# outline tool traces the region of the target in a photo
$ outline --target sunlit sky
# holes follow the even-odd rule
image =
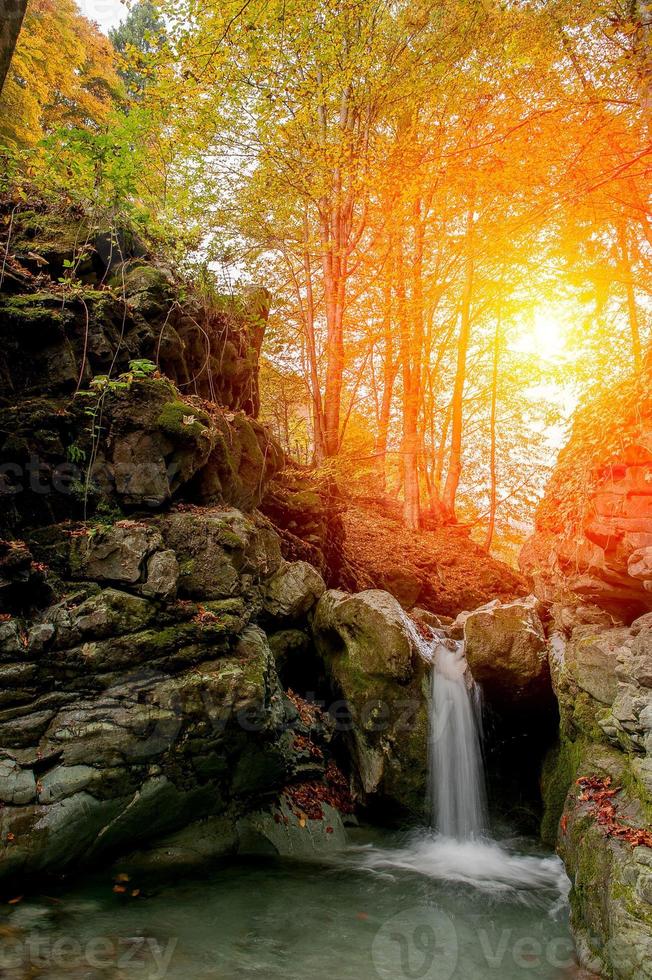
[[[122,0],[77,0],[77,4],[82,13],[89,19],[98,23],[101,29],[106,32],[111,28],[117,26],[118,23],[125,18],[128,12],[128,5]]]

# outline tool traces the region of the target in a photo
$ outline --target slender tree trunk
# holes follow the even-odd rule
[[[447,406],[441,430],[439,444],[435,460],[433,480],[433,493],[437,498],[437,502],[441,502],[441,491],[445,458],[445,453],[452,413],[452,401]],[[433,499],[432,504],[436,503]]]
[[[484,548],[488,553],[491,547],[495,527],[497,496],[496,453],[496,425],[498,376],[501,335],[501,306],[499,305],[495,331],[493,349],[492,381],[491,392],[490,427],[490,502],[488,526],[484,543]],[[499,296],[499,304],[502,302]]]
[[[0,94],[4,85],[9,69],[14,51],[22,25],[27,5],[27,0],[0,0]]]
[[[445,509],[454,520],[456,496],[462,469],[463,401],[466,376],[466,366],[469,341],[474,270],[474,243],[473,204],[470,205],[467,220],[466,247],[467,251],[462,302],[460,331],[458,341],[456,373],[452,401],[451,428],[451,444],[448,469],[442,500]]]
[[[423,250],[423,226],[420,213],[420,201],[415,203],[415,239],[414,254],[411,264],[412,297],[411,310],[408,311],[405,290],[405,277],[402,242],[399,248],[397,268],[398,278],[398,299],[403,379],[403,430],[402,447],[404,504],[403,511],[406,526],[416,530],[421,524],[419,473],[419,451],[420,445],[418,422],[421,399],[421,383],[423,332],[422,270]]]
[[[620,253],[620,261],[627,299],[628,313],[631,335],[632,353],[635,371],[639,372],[642,365],[641,341],[631,265],[627,243],[627,238],[624,223],[620,222],[618,226],[618,237]]]
[[[383,331],[383,363],[382,398],[380,406],[374,451],[376,460],[377,479],[380,492],[384,493],[386,489],[386,462],[389,427],[394,385],[398,369],[398,361],[395,356],[392,332],[391,282],[387,282],[384,291]]]
[[[314,299],[312,283],[312,270],[309,247],[310,242],[308,219],[304,214],[304,245],[303,256],[304,274],[306,285],[306,299],[305,322],[312,406],[313,434],[315,462],[319,465],[325,459],[324,428],[323,409],[318,370],[315,331],[314,327],[315,313]]]
[[[338,288],[337,265],[337,258],[331,234],[331,221],[329,215],[322,215],[321,223],[322,237],[322,261],[325,297],[326,325],[326,374],[324,396],[324,449],[327,456],[335,456],[339,448],[339,437],[343,367],[343,339],[339,333],[340,320],[337,309]]]

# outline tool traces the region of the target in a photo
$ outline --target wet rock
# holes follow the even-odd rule
[[[321,804],[322,815],[321,819],[311,819],[297,812],[282,796],[277,805],[271,810],[259,811],[249,815],[238,822],[239,850],[243,854],[266,855],[276,855],[287,858],[310,859],[341,851],[347,846],[347,838],[341,815],[338,810],[326,803]]]
[[[3,804],[22,805],[29,803],[36,799],[36,782],[32,771],[22,769],[11,757],[0,758],[0,800]]]
[[[544,839],[556,844],[572,880],[571,901],[572,923],[582,961],[602,974],[631,980],[652,975],[648,968],[652,927],[652,910],[646,898],[652,859],[650,848],[633,845],[611,833],[609,824],[599,820],[601,810],[575,783],[580,776],[605,780],[614,793],[609,799],[616,809],[614,818],[624,831],[649,830],[652,807],[652,687],[652,624],[648,613],[631,626],[606,628],[587,624],[576,627],[568,638],[556,633],[551,651],[551,668],[561,716],[559,744],[545,766],[543,785],[546,808],[543,826]]]
[[[334,686],[345,699],[338,712],[340,724],[348,732],[361,792],[368,799],[384,800],[388,808],[423,814],[425,797],[429,686],[427,666],[421,657],[415,630],[397,600],[384,591],[372,590],[353,595],[333,590],[325,593],[318,603],[312,628],[317,650],[321,656]]]
[[[139,581],[144,574],[145,560],[153,552],[162,546],[162,538],[155,528],[132,522],[126,522],[73,540],[71,562],[77,577],[105,581],[123,582],[133,584]]]
[[[176,595],[178,577],[180,569],[175,552],[171,550],[164,550],[156,553],[149,558],[147,563],[146,580],[140,589],[144,595],[167,599]]]
[[[167,877],[173,872],[180,873],[205,870],[206,866],[235,854],[238,850],[239,838],[233,817],[228,816],[216,816],[193,822],[178,832],[162,838],[152,847],[126,855],[117,862],[115,868],[116,872],[152,876],[161,875]]]
[[[230,634],[220,650],[215,638],[224,627],[210,621],[205,625],[193,623],[157,634],[127,634],[122,648],[120,638],[89,642],[78,651],[55,651],[56,662],[40,678],[47,690],[49,672],[76,682],[86,691],[57,694],[65,702],[49,713],[42,712],[38,727],[27,731],[38,738],[38,745],[15,750],[23,764],[6,755],[0,762],[0,794],[11,806],[0,812],[1,852],[0,875],[58,869],[173,832],[193,821],[209,815],[221,816],[231,804],[247,810],[247,801],[278,790],[301,768],[273,658],[264,633],[258,627],[241,627],[239,635]],[[139,650],[150,649],[167,669],[154,669],[151,655],[147,666],[138,671]],[[106,618],[92,618],[89,629],[106,629]]]
[[[466,656],[475,680],[482,685],[488,700],[498,705],[513,705],[522,706],[531,701],[542,703],[551,698],[551,692],[545,635],[534,597],[505,604],[495,602],[463,615],[463,625]]]
[[[297,619],[307,614],[315,605],[326,590],[326,586],[319,572],[304,560],[290,563],[284,562],[276,572],[264,584],[263,605],[266,612],[275,619]]]

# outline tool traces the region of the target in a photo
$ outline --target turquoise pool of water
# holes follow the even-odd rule
[[[115,892],[111,872],[100,873],[44,895],[28,895],[14,905],[4,905],[0,919],[0,976],[11,978],[125,978],[251,980],[467,980],[538,978],[553,980],[580,976],[570,935],[566,900],[567,882],[560,861],[531,842],[461,844],[436,838],[428,832],[405,837],[356,831],[350,849],[327,862],[313,864],[262,857],[234,860],[199,877],[123,882],[124,892]]]

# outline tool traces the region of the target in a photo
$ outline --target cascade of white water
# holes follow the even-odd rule
[[[430,795],[434,828],[443,836],[463,840],[480,837],[487,829],[486,797],[483,765],[480,690],[471,677],[465,657],[463,643],[445,639],[435,639],[432,643],[432,699],[430,723]]]

